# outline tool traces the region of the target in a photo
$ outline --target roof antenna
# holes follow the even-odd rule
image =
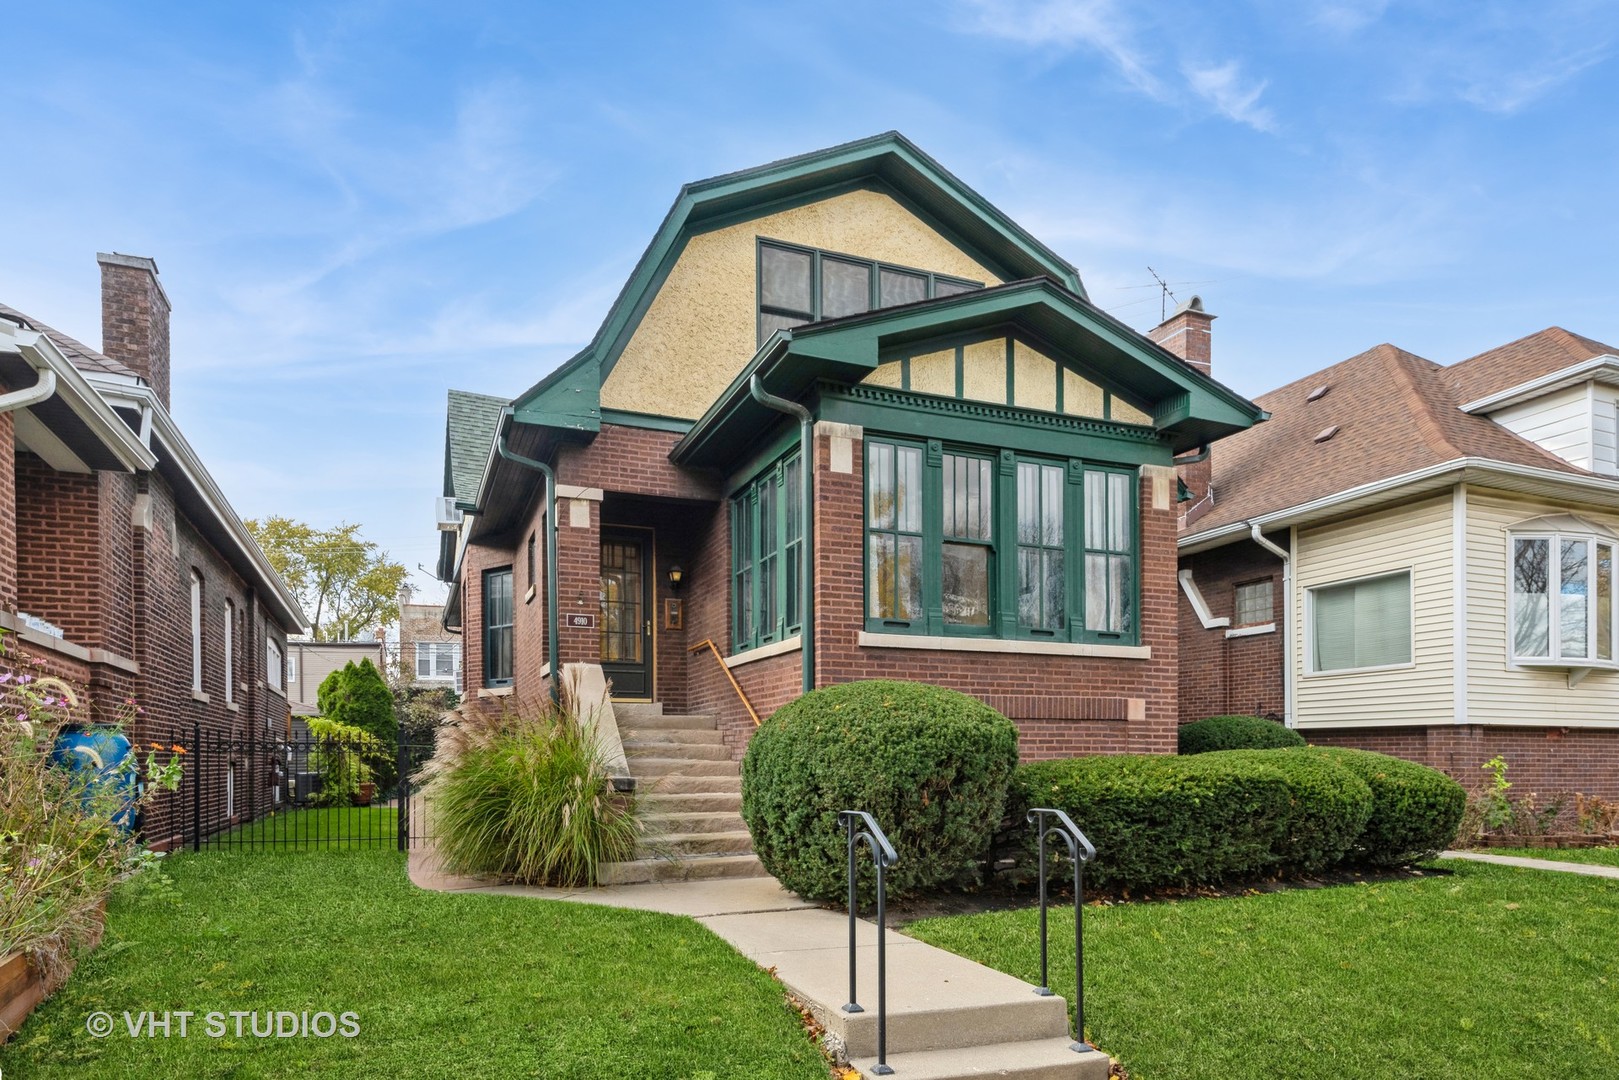
[[[1168,284],[1149,265],[1147,269],[1157,283],[1161,290],[1161,323],[1167,319],[1167,304],[1169,300],[1176,299]]]

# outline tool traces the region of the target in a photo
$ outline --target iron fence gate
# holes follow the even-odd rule
[[[331,847],[395,847],[402,852],[431,840],[427,799],[412,779],[433,751],[433,744],[410,741],[403,732],[393,745],[371,737],[329,737],[303,729],[260,737],[205,732],[198,724],[194,729],[180,795],[188,818],[185,837],[193,851],[205,847],[238,850]]]

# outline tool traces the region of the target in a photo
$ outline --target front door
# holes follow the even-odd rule
[[[652,584],[650,531],[633,530],[619,531],[604,530],[601,548],[601,662],[613,697],[650,699],[652,695]]]

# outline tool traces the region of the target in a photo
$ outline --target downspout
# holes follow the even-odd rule
[[[550,696],[554,704],[560,701],[559,689],[561,674],[559,655],[558,546],[558,531],[556,497],[556,479],[554,469],[544,462],[515,453],[508,448],[505,428],[512,415],[509,406],[503,412],[496,444],[498,454],[503,458],[516,464],[539,471],[545,479],[545,508],[547,523],[545,530],[546,547],[548,660],[550,672]]]
[[[800,425],[801,520],[803,531],[800,565],[802,682],[802,692],[807,694],[815,688],[814,675],[812,569],[813,563],[812,524],[813,506],[813,418],[808,409],[796,402],[769,394],[765,390],[758,373],[750,378],[750,391],[753,398],[765,407],[796,418]]]
[[[1289,729],[1296,726],[1293,686],[1294,682],[1294,665],[1293,650],[1294,646],[1295,618],[1291,553],[1265,538],[1258,523],[1250,521],[1250,535],[1254,542],[1280,559],[1283,565],[1283,587],[1285,610],[1282,628],[1284,651],[1284,723]]]
[[[1208,459],[1210,455],[1210,444],[1204,443],[1195,454],[1187,457],[1180,457],[1172,459],[1172,465],[1177,466],[1196,464]]]
[[[10,412],[37,404],[49,398],[56,392],[57,376],[55,371],[47,368],[43,370],[35,369],[38,376],[36,384],[27,388],[0,395],[0,413]]]

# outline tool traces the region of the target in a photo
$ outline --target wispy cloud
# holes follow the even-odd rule
[[[1603,61],[1612,53],[1605,43],[1557,56],[1514,70],[1487,63],[1458,72],[1456,94],[1462,101],[1490,112],[1511,115],[1534,103]]]
[[[963,9],[969,32],[988,35],[1025,45],[1066,51],[1083,48],[1105,56],[1135,89],[1156,99],[1168,96],[1164,84],[1149,70],[1147,61],[1133,39],[1131,18],[1111,0],[964,0]]]
[[[1206,66],[1189,65],[1183,66],[1183,74],[1194,93],[1214,107],[1216,111],[1230,119],[1268,133],[1276,131],[1275,117],[1270,109],[1259,105],[1259,100],[1269,82],[1264,80],[1244,81],[1238,61],[1231,60],[1224,63]]]
[[[1310,22],[1341,35],[1351,35],[1380,20],[1389,6],[1389,0],[1326,0],[1315,5],[1310,14]]]

